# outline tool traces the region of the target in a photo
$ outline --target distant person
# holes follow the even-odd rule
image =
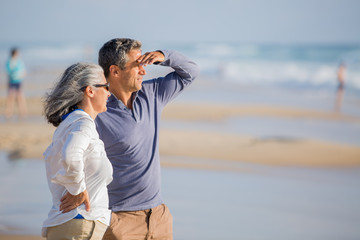
[[[25,66],[19,55],[19,50],[16,48],[11,49],[10,57],[6,63],[6,70],[8,77],[8,93],[7,97],[5,113],[5,117],[9,119],[13,116],[15,101],[17,101],[18,105],[18,109],[21,117],[25,117],[26,113],[26,103],[24,95],[22,89],[22,83],[26,74]]]
[[[339,88],[344,88],[345,84],[346,67],[345,63],[343,62],[341,62],[338,69],[337,73],[338,87]]]
[[[167,104],[192,83],[199,73],[199,69],[197,65],[186,57],[175,51],[165,50],[148,52],[142,55],[141,49],[142,43],[136,40],[123,38],[116,38],[105,43],[99,51],[99,64],[103,67],[105,75],[110,85],[111,95],[107,104],[108,110],[97,117],[96,124],[100,137],[104,142],[106,152],[113,166],[113,180],[108,186],[110,206],[112,213],[111,223],[103,239],[142,239],[159,239],[166,240],[173,239],[172,222],[172,216],[161,195],[161,177],[159,151],[159,122],[162,111]],[[163,77],[143,81],[143,77],[146,73],[144,66],[156,64],[173,68],[175,70]]]
[[[77,63],[66,69],[61,78],[52,91],[45,99],[44,110],[47,121],[57,127],[51,144],[44,153],[48,184],[52,197],[52,206],[47,219],[44,221],[42,235],[50,240],[59,239],[101,239],[110,221],[111,212],[108,208],[108,194],[106,186],[112,181],[112,167],[106,155],[103,142],[99,138],[94,121],[99,113],[106,111],[106,102],[109,96],[109,85],[106,81],[101,67],[95,64]],[[73,202],[71,196],[77,196],[77,201]],[[63,205],[59,207],[62,200]]]
[[[340,113],[343,101],[344,95],[345,80],[346,72],[346,66],[344,62],[341,62],[338,69],[337,74],[337,80],[338,84],[336,96],[335,105],[334,110],[335,108],[335,112]]]

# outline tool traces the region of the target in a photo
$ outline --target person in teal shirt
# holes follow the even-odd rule
[[[26,103],[24,95],[22,89],[22,83],[26,74],[25,66],[22,60],[19,55],[19,50],[16,48],[12,48],[10,57],[6,63],[6,70],[8,77],[8,94],[6,104],[5,115],[8,119],[12,117],[14,109],[15,100],[17,100],[19,112],[21,117],[25,117],[26,113]]]

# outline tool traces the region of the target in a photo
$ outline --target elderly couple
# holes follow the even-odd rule
[[[192,82],[198,74],[199,70],[196,64],[178,52],[166,50],[155,51],[142,54],[140,42],[132,39],[118,38],[106,42],[99,51],[98,65],[89,63],[76,63],[65,70],[60,79],[45,99],[44,110],[47,121],[57,127],[51,143],[44,153],[48,183],[53,203],[47,218],[44,222],[42,234],[48,239],[172,239],[172,217],[167,207],[163,202],[160,189],[159,132],[159,121],[161,113],[166,104],[176,96]],[[143,81],[143,77],[146,73],[144,67],[151,64],[157,64],[175,69],[164,77]]]

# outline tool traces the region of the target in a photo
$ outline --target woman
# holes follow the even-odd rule
[[[106,103],[109,96],[108,85],[104,76],[102,68],[96,64],[78,63],[67,68],[50,94],[45,98],[44,110],[47,120],[56,127],[51,144],[44,153],[48,183],[52,196],[53,205],[43,225],[43,236],[49,239],[101,239],[110,221],[110,210],[108,210],[108,196],[106,186],[112,181],[112,167],[106,155],[103,143],[99,138],[95,125],[94,120],[99,113],[106,111]],[[79,199],[80,196],[81,202],[73,202],[72,199]]]
[[[5,116],[8,120],[12,117],[15,103],[17,103],[19,112],[21,117],[25,117],[27,111],[26,106],[26,101],[22,89],[22,83],[24,78],[26,74],[25,66],[20,56],[18,48],[12,48],[10,57],[6,63],[6,71],[8,75],[8,94],[6,104]]]

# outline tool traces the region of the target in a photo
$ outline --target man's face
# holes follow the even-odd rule
[[[120,83],[124,91],[129,92],[134,92],[140,90],[142,86],[142,78],[146,73],[146,72],[143,66],[138,63],[137,60],[141,55],[141,49],[135,49],[137,50],[132,50],[127,54],[128,58],[128,60],[126,64],[125,63],[125,68],[124,70],[120,70]]]

